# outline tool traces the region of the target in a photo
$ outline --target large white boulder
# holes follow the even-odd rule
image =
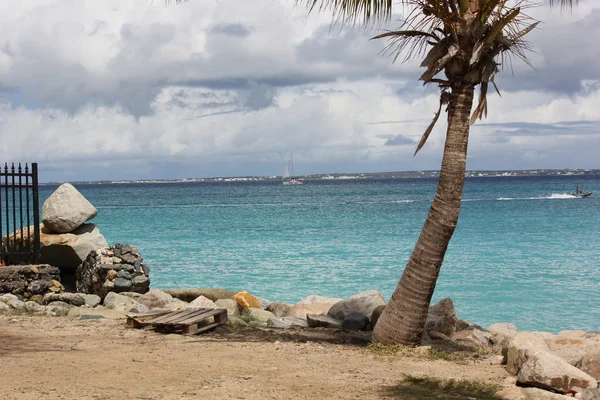
[[[106,308],[118,311],[128,312],[134,309],[138,312],[146,312],[149,310],[146,306],[127,296],[121,295],[114,292],[109,292],[105,298],[103,303]]]
[[[150,309],[155,309],[174,310],[181,309],[188,304],[178,299],[172,297],[171,295],[160,290],[155,289],[151,290],[138,298],[139,302],[145,305]]]
[[[594,378],[575,367],[571,365],[561,358],[547,351],[541,350],[530,350],[525,353],[525,362],[521,364],[517,375],[517,381],[522,384],[558,390],[564,393],[570,390],[580,391],[585,388],[596,388],[598,383]]]
[[[85,222],[94,218],[97,214],[97,210],[75,187],[68,183],[65,183],[58,187],[55,192],[51,194],[42,206],[42,221],[45,227],[50,231],[54,233],[66,233],[71,232],[80,226]]]
[[[375,290],[369,290],[351,296],[341,301],[334,304],[328,312],[328,316],[340,320],[344,320],[350,313],[358,313],[364,315],[370,320],[373,312],[377,307],[386,304],[384,297],[380,293]]]
[[[213,301],[209,299],[204,296],[199,296],[191,302],[190,303],[183,306],[184,309],[198,309],[202,308],[207,309],[213,309],[220,308]]]

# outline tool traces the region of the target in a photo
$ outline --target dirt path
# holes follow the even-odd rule
[[[507,375],[501,366],[397,356],[378,356],[366,351],[361,336],[347,337],[327,331],[284,333],[280,331],[244,331],[213,333],[192,337],[125,328],[123,319],[78,320],[65,317],[40,317],[0,315],[0,384],[2,399],[154,399],[375,399],[390,398],[389,389],[401,382],[403,374],[461,379],[472,379],[501,384]]]

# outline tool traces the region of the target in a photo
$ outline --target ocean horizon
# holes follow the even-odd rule
[[[270,300],[294,303],[311,294],[342,298],[365,290],[376,289],[389,300],[418,237],[436,189],[437,178],[378,178],[324,179],[311,181],[301,186],[286,187],[278,181],[190,182],[154,183],[76,184],[77,189],[99,210],[94,221],[110,245],[118,243],[135,245],[151,269],[152,288],[164,289],[206,287],[220,287],[231,290],[245,290]],[[600,311],[594,306],[600,298],[598,290],[600,274],[600,221],[599,208],[600,182],[597,174],[575,175],[470,177],[466,180],[460,219],[444,262],[432,302],[448,297],[454,300],[459,317],[484,326],[496,322],[512,322],[521,330],[540,330],[554,332],[566,329],[600,330]],[[595,193],[591,198],[578,199],[568,195],[577,186]],[[56,185],[42,185],[40,189],[40,205],[53,191]]]

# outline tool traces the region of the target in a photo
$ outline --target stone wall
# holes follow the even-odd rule
[[[103,298],[110,292],[129,292],[146,293],[150,288],[149,269],[144,263],[141,256],[134,246],[116,244],[116,245],[92,251],[77,269],[76,276],[76,287],[78,292],[97,295]]]
[[[60,282],[60,270],[56,267],[48,265],[20,265],[18,266],[12,266],[0,267],[0,294],[9,293],[19,296],[20,298],[29,299],[41,303],[44,294],[52,292],[61,292],[63,288]]]

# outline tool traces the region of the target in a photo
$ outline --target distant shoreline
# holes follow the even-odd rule
[[[68,181],[73,184],[130,184],[207,183],[232,182],[273,182],[282,180],[282,176],[241,176],[237,177],[184,178],[180,179],[143,179],[121,180],[77,181]],[[376,172],[372,173],[347,173],[313,174],[299,176],[302,180],[311,181],[332,181],[374,179],[407,179],[436,178],[440,175],[438,170],[425,170],[419,171]],[[465,176],[469,178],[478,177],[533,177],[562,176],[600,176],[600,169],[535,169],[531,170],[475,170],[467,171]],[[58,185],[64,182],[44,182],[39,185]]]

